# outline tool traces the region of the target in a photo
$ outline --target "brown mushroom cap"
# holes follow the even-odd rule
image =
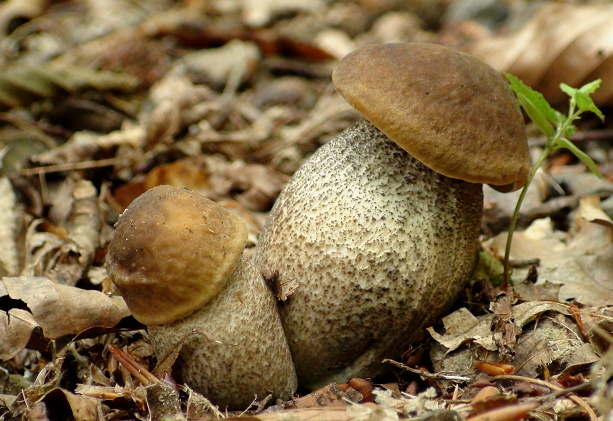
[[[114,236],[109,246],[107,258],[107,267],[112,280],[119,289],[134,317],[145,325],[166,324],[188,315],[215,297],[238,264],[247,239],[247,226],[241,219],[215,203],[196,193],[184,189],[167,186],[158,186],[139,196],[120,217]]]
[[[372,123],[409,153],[440,174],[474,183],[483,183],[502,186],[501,190],[515,190],[524,185],[530,168],[530,162],[522,115],[504,78],[491,67],[473,56],[437,44],[421,43],[367,45],[347,55],[335,69],[332,78],[336,90]]]

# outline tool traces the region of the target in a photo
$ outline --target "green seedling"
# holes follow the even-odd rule
[[[530,88],[514,75],[506,74],[512,90],[515,94],[519,105],[538,128],[547,138],[545,148],[531,169],[527,181],[520,194],[510,225],[505,249],[503,278],[505,286],[509,281],[509,260],[513,234],[516,228],[519,216],[519,212],[529,186],[539,168],[551,152],[560,149],[567,149],[571,152],[587,166],[592,173],[602,179],[602,175],[592,159],[568,139],[576,132],[575,121],[581,118],[582,113],[593,112],[604,122],[604,116],[594,103],[590,95],[598,89],[601,83],[601,78],[589,83],[580,88],[573,88],[563,83],[559,87],[570,97],[568,113],[565,115],[552,108],[542,94]]]

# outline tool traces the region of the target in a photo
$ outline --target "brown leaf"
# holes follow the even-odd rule
[[[609,25],[613,17],[613,9],[605,5],[578,5],[556,2],[543,4],[521,29],[513,33],[480,40],[469,48],[469,52],[485,61],[499,71],[512,73],[523,79],[525,83],[539,91],[553,104],[558,104],[568,98],[559,88],[559,84],[563,82],[576,87],[600,77],[604,80],[601,88],[592,96],[598,105],[610,104],[613,98],[613,79],[611,71],[613,64],[613,26]]]
[[[547,282],[561,285],[557,301],[565,301],[571,298],[583,304],[597,306],[610,304],[613,300],[613,238],[613,222],[602,210],[597,196],[589,196],[581,200],[569,233],[554,230],[549,218],[536,220],[525,231],[514,233],[511,255],[512,260],[520,260],[539,259],[537,286]],[[499,250],[504,250],[506,239],[506,233],[498,235],[491,244]],[[525,279],[527,269],[514,269],[513,279],[519,282]],[[519,287],[518,292],[523,291]]]
[[[467,309],[463,308],[442,319],[445,326],[446,333],[442,335],[430,328],[428,330],[434,339],[452,351],[458,348],[465,342],[472,341],[484,348],[491,351],[497,351],[497,346],[496,339],[491,329],[492,324],[497,316],[493,314],[484,317],[480,319],[475,318]],[[558,303],[550,302],[528,302],[513,306],[512,311],[512,321],[520,328],[536,318],[542,313],[550,311],[569,315],[570,313],[567,306]]]
[[[0,311],[0,360],[6,361],[12,358],[24,349],[28,343],[32,332],[38,325],[31,314],[25,310],[17,309],[12,309],[7,312]]]
[[[81,279],[93,260],[95,252],[100,242],[101,218],[98,205],[97,190],[90,181],[67,178],[55,189],[49,191],[56,196],[49,215],[56,219],[59,226],[48,224],[43,220],[36,220],[31,223],[26,234],[26,254],[25,264],[21,274],[26,275],[47,277],[55,282],[68,285],[74,285]],[[39,232],[44,229],[50,232]]]
[[[17,314],[23,322],[19,332],[14,332],[15,336],[11,335],[8,339],[12,341],[13,336],[22,342],[25,335],[37,326],[41,327],[46,338],[54,339],[64,335],[75,334],[93,326],[102,326],[111,327],[116,325],[122,318],[127,317],[130,313],[121,297],[110,297],[100,292],[87,290],[56,284],[45,278],[31,277],[5,277],[0,284],[0,292],[2,296],[21,301],[31,310],[31,318],[27,317],[21,312]],[[9,316],[15,316],[15,309],[9,311]]]

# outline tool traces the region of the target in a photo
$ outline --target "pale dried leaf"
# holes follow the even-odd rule
[[[19,269],[19,260],[18,256],[16,238],[18,230],[17,225],[17,213],[16,198],[11,183],[5,176],[0,179],[0,250],[3,250],[0,254],[0,276],[12,276],[17,274]]]
[[[154,420],[162,419],[179,420],[186,420],[182,415],[178,391],[176,390],[174,385],[164,381],[161,381],[145,387],[147,405],[149,410],[149,416]]]
[[[128,395],[127,391],[122,387],[118,385],[112,386],[105,386],[93,385],[78,383],[75,389],[75,393],[91,397],[116,396],[121,396]]]
[[[432,347],[430,355],[434,367],[437,372],[460,373],[474,381],[478,374],[474,364],[475,359],[492,363],[505,363],[513,366],[517,374],[529,378],[537,378],[543,374],[543,367],[547,367],[552,376],[571,370],[582,371],[599,359],[598,349],[592,344],[586,342],[567,306],[552,302],[537,302],[533,301],[517,305],[512,308],[510,323],[514,323],[520,332],[513,344],[507,344],[512,353],[501,354],[498,349],[499,332],[492,330],[497,318],[494,314],[480,317],[478,324],[467,330],[462,324],[467,323],[470,327],[476,318],[465,309],[449,316],[453,321],[453,325],[445,324],[449,331],[442,335],[437,335],[431,328],[429,331],[438,344]],[[449,381],[442,381],[441,387],[449,387]]]
[[[252,27],[262,27],[269,23],[274,17],[291,12],[308,12],[313,13],[325,10],[325,3],[321,0],[259,0],[257,3],[249,0],[242,0],[242,19],[245,24]]]
[[[105,327],[113,327],[123,318],[129,316],[129,311],[121,297],[110,297],[100,292],[56,284],[45,278],[21,276],[23,277],[6,277],[1,280],[7,295],[14,300],[21,300],[28,306],[36,323],[42,328],[44,336],[51,339],[70,334],[76,334],[88,328],[96,326]]]
[[[124,146],[134,149],[141,148],[144,144],[146,132],[144,127],[128,122],[124,124],[121,130],[102,135],[90,132],[77,132],[62,146],[49,150],[33,157],[33,160],[41,164],[58,164],[72,162],[79,162],[87,160],[101,150]]]
[[[558,89],[561,82],[577,87],[599,77],[603,77],[603,84],[593,97],[597,104],[609,104],[613,96],[613,78],[610,71],[613,61],[613,27],[609,24],[613,18],[613,8],[609,5],[576,5],[568,3],[553,2],[542,5],[530,20],[520,29],[513,33],[479,41],[471,46],[468,51],[500,71],[515,74],[530,86],[543,93],[548,100],[555,104],[565,100],[566,96]]]
[[[536,379],[542,371],[543,366],[551,366],[553,361],[560,370],[581,365],[585,367],[597,361],[598,357],[593,345],[585,343],[573,319],[562,314],[554,314],[550,317],[542,317],[534,327],[525,331],[520,338],[514,350],[513,364],[518,368],[516,374]]]
[[[41,15],[44,11],[46,0],[9,0],[4,2],[0,6],[0,39],[4,38],[4,34],[9,34],[9,26],[12,21],[17,18],[22,18],[33,19],[36,17]]]
[[[216,419],[220,419],[224,417],[217,407],[206,398],[200,394],[194,391],[187,385],[182,385],[181,389],[188,394],[186,405],[185,414],[187,418],[191,420],[203,418],[212,414]]]
[[[143,147],[151,147],[157,143],[173,141],[176,133],[184,127],[185,121],[184,113],[191,108],[200,103],[211,99],[211,91],[204,86],[193,84],[189,78],[182,71],[170,72],[152,86],[145,108],[139,116],[139,125],[144,129],[146,134]]]
[[[84,421],[98,421],[99,408],[101,407],[102,403],[100,400],[89,397],[88,396],[76,395],[66,390],[62,389],[61,390],[64,396],[69,405],[75,420]]]
[[[387,407],[386,406],[368,403],[357,405],[348,405],[347,407],[319,408],[320,407],[288,410],[280,412],[276,412],[264,413],[249,417],[248,419],[266,421],[376,421],[395,421],[399,419],[395,408]],[[240,420],[245,418],[235,417],[231,417],[227,420]]]
[[[37,228],[42,224],[43,220],[34,220],[27,229],[25,239],[25,264],[20,275],[42,275],[47,269],[50,256],[55,255],[65,242],[59,235],[46,232],[38,232]]]
[[[514,282],[513,288],[516,294],[524,301],[558,301],[561,284],[557,284],[547,281],[537,284],[530,281],[526,281],[524,282]]]
[[[393,409],[398,413],[410,418],[422,416],[433,411],[441,410],[445,407],[445,403],[436,399],[437,393],[435,388],[430,387],[423,392],[416,395],[402,394],[401,399],[393,398],[393,390],[374,390],[375,401],[387,410]]]
[[[260,52],[257,46],[253,43],[235,39],[218,48],[201,50],[186,55],[179,60],[175,65],[175,69],[182,69],[200,81],[205,82],[207,85],[216,87],[220,89],[228,85],[232,79],[236,79],[232,83],[240,85],[248,79],[252,77],[260,60]]]
[[[31,336],[32,331],[38,326],[31,313],[21,309],[10,309],[8,312],[0,311],[0,360],[5,361],[14,357],[25,348]]]
[[[97,191],[94,185],[90,182],[86,180],[77,180],[72,196],[73,201],[72,210],[67,223],[68,240],[72,242],[74,247],[70,249],[78,255],[78,262],[82,273],[89,265],[93,259],[94,253],[99,245],[99,240],[101,225],[101,219],[98,204]]]
[[[584,304],[595,306],[613,304],[613,226],[607,215],[601,210],[599,199],[594,196],[589,196],[581,200],[569,233],[555,231],[549,219],[536,220],[526,231],[514,233],[510,258],[520,260],[539,259],[537,285],[547,282],[561,285],[557,299],[563,301],[574,299]],[[506,232],[494,238],[492,245],[499,250],[503,250],[506,242]],[[526,278],[528,269],[514,269],[513,280],[519,284]]]
[[[492,332],[491,327],[497,317],[494,313],[477,319],[479,323],[475,324],[475,317],[465,309],[462,309],[443,319],[446,330],[446,334],[439,334],[431,327],[427,329],[433,338],[447,348],[449,352],[457,349],[466,342],[471,341],[490,351],[495,351],[498,349],[494,331]],[[528,323],[540,315],[546,312],[551,311],[568,315],[570,312],[567,306],[558,303],[541,301],[543,302],[534,301],[516,305],[512,307],[512,319],[517,327],[520,329]]]
[[[56,216],[63,219],[67,210],[66,220],[61,222],[63,234],[40,232],[35,231],[41,221],[34,221],[29,228],[26,235],[26,263],[22,274],[26,275],[45,276],[56,282],[68,285],[75,285],[79,280],[93,259],[94,254],[100,243],[101,218],[98,205],[97,191],[91,182],[84,180],[73,181],[67,178],[56,191],[59,198],[56,202],[59,208],[66,208],[55,212]]]

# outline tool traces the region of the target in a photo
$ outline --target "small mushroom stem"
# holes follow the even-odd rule
[[[148,191],[135,200],[120,217],[108,251],[106,265],[111,278],[120,291],[134,317],[147,326],[158,360],[169,358],[172,374],[222,407],[234,410],[246,409],[255,398],[263,399],[270,393],[275,398],[288,399],[297,387],[295,370],[276,307],[276,301],[261,275],[249,260],[242,256],[247,238],[245,222],[229,211],[194,192],[169,186],[159,186]]]
[[[263,229],[254,258],[257,266],[279,271],[279,282],[298,281],[299,287],[280,308],[281,317],[301,385],[314,389],[331,381],[344,382],[350,377],[375,377],[387,369],[381,362],[383,358],[399,359],[409,344],[423,328],[431,324],[449,308],[464,287],[476,263],[482,210],[482,185],[445,177],[433,171],[411,156],[369,122],[361,121],[320,148],[296,173],[278,199]]]
[[[237,409],[246,409],[255,398],[262,399],[271,394],[276,398],[289,399],[296,388],[296,377],[276,308],[276,302],[261,275],[249,259],[243,258],[226,284],[213,300],[186,317],[166,325],[148,326],[148,332],[159,360],[181,348],[172,372],[178,381],[186,384],[206,396],[222,408]]]

